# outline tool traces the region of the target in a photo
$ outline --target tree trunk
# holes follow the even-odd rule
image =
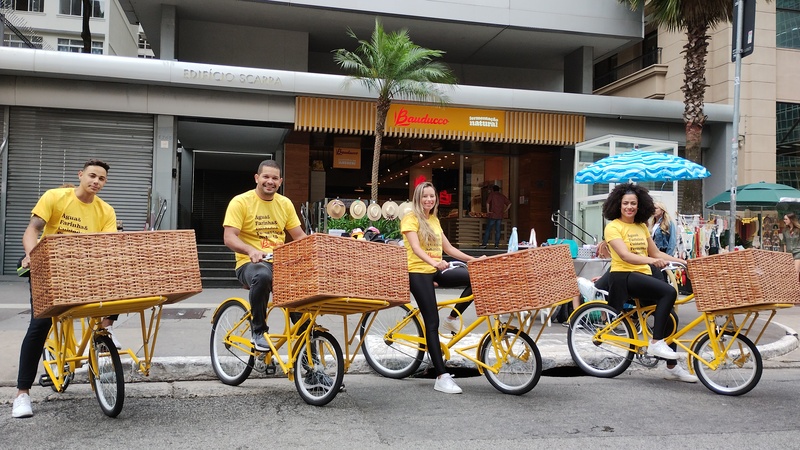
[[[684,83],[683,87],[685,108],[683,117],[685,122],[686,138],[686,159],[702,165],[702,132],[706,117],[703,112],[706,83],[705,70],[709,35],[707,35],[708,28],[707,24],[688,24],[687,29],[687,43],[684,47],[685,53]],[[702,180],[692,180],[683,182],[682,212],[686,214],[703,214]]]
[[[83,53],[91,53],[91,42],[90,21],[92,9],[92,0],[82,0],[83,9],[82,14],[82,31],[81,35],[83,42]]]
[[[378,199],[378,180],[380,165],[380,161],[382,142],[385,130],[386,120],[391,102],[391,99],[387,99],[379,98],[376,107],[376,118],[375,139],[373,155],[371,178],[371,200],[376,203]]]

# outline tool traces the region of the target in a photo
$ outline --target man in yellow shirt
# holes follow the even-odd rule
[[[115,210],[96,195],[106,184],[109,165],[102,161],[93,159],[86,162],[82,170],[78,172],[79,186],[46,190],[33,209],[31,219],[22,238],[25,255],[21,262],[21,267],[26,268],[30,266],[30,252],[36,246],[40,235],[45,236],[55,234],[108,232],[117,232]],[[31,312],[31,320],[21,347],[17,386],[18,392],[13,404],[12,417],[18,418],[33,416],[29,392],[35,377],[40,357],[52,323],[51,318],[35,318]],[[112,321],[104,318],[103,326],[109,326]]]
[[[264,335],[268,330],[266,323],[266,306],[272,289],[273,275],[271,256],[274,248],[284,243],[287,232],[295,241],[306,236],[292,202],[288,198],[277,193],[282,183],[280,166],[274,160],[266,160],[261,162],[255,177],[256,188],[238,195],[231,200],[227,209],[223,224],[225,245],[236,253],[236,275],[240,282],[249,287],[249,299],[251,307],[253,344],[258,351],[268,351],[269,347]]]

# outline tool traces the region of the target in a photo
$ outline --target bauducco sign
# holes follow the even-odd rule
[[[390,106],[387,123],[387,131],[401,132],[408,129],[421,130],[430,130],[476,132],[502,135],[505,130],[504,118],[506,114],[502,111],[461,108],[454,108],[401,104],[397,103]]]

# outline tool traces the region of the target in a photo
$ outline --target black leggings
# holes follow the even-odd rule
[[[425,329],[427,349],[432,363],[437,376],[446,373],[444,361],[440,346],[438,331],[439,327],[439,319],[434,282],[438,283],[439,287],[450,287],[467,286],[461,297],[471,295],[472,291],[469,282],[469,276],[466,268],[456,268],[443,273],[438,270],[434,273],[409,273],[410,290],[416,301],[423,319]],[[458,303],[456,307],[461,313],[469,306],[470,302]]]
[[[641,306],[657,305],[654,312],[653,339],[660,340],[675,332],[675,329],[666,329],[671,323],[669,317],[677,298],[677,294],[674,288],[663,280],[663,276],[661,272],[651,267],[654,275],[650,276],[637,272],[611,272],[610,279],[610,298],[615,300],[609,304],[616,309],[621,309],[620,297],[626,294],[621,294],[622,290],[627,289],[627,297],[638,298]],[[675,365],[677,360],[667,360],[667,365]],[[674,343],[669,346],[674,350],[678,347]]]

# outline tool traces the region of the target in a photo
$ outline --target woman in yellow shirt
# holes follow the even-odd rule
[[[431,361],[437,374],[434,389],[441,392],[457,394],[463,391],[446,371],[438,337],[439,319],[434,283],[442,287],[452,287],[467,286],[461,297],[472,294],[467,269],[463,267],[446,270],[450,264],[442,259],[443,252],[459,260],[466,262],[475,259],[455,248],[443,233],[437,214],[438,210],[438,196],[432,182],[423,182],[416,187],[412,201],[413,210],[401,219],[401,231],[404,236],[404,245],[407,251],[410,288],[422,315],[426,332],[426,342]],[[463,311],[469,303],[459,304],[459,311]]]
[[[609,305],[619,310],[629,297],[638,298],[642,305],[656,305],[651,341],[646,353],[667,360],[667,372],[664,378],[696,383],[698,379],[677,365],[676,345],[668,346],[663,339],[674,330],[667,330],[670,313],[677,298],[676,290],[665,281],[660,270],[670,261],[686,264],[684,260],[678,259],[659,250],[653,240],[647,226],[648,219],[653,216],[655,208],[654,203],[646,188],[634,184],[626,183],[617,185],[609,195],[603,206],[603,216],[611,222],[606,225],[604,234],[610,250],[612,262],[609,277]]]

